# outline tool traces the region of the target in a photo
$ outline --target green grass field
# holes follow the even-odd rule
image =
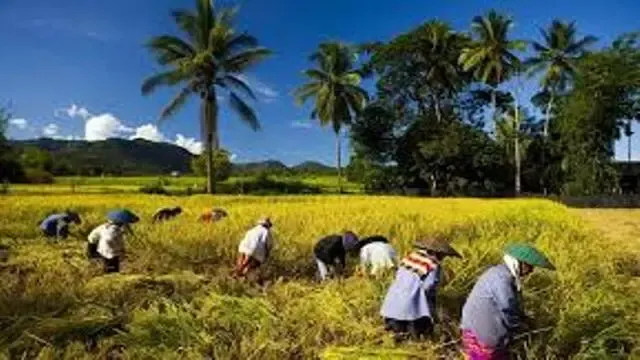
[[[40,185],[16,184],[10,186],[10,191],[18,194],[35,193],[100,193],[137,192],[143,186],[157,182],[160,178],[166,184],[165,188],[169,191],[176,192],[182,192],[189,188],[203,188],[206,180],[201,177],[187,176],[177,178],[165,177],[57,177],[54,184]],[[271,176],[273,180],[287,182],[298,181],[304,184],[317,187],[324,193],[338,193],[337,177],[333,176]],[[232,188],[240,182],[251,180],[251,177],[232,177],[220,184],[221,187]],[[348,193],[362,193],[362,185],[343,180],[343,189]]]

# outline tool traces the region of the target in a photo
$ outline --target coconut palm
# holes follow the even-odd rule
[[[592,36],[586,36],[578,39],[576,27],[574,22],[567,23],[560,20],[553,20],[548,29],[539,29],[545,43],[533,42],[532,46],[537,55],[524,62],[530,74],[542,74],[541,83],[543,89],[548,94],[543,131],[543,135],[547,138],[550,118],[554,100],[557,95],[568,88],[576,72],[575,63],[587,50],[589,46],[598,40]]]
[[[207,189],[210,194],[215,191],[215,177],[213,173],[212,156],[219,147],[218,121],[219,99],[227,97],[229,106],[239,117],[245,123],[254,130],[258,130],[260,126],[257,116],[246,100],[255,100],[255,95],[243,75],[249,68],[267,57],[271,53],[268,49],[259,46],[256,38],[246,33],[239,33],[234,29],[233,20],[238,8],[217,7],[212,0],[196,0],[196,10],[181,9],[172,12],[173,19],[183,34],[179,37],[171,35],[163,35],[152,38],[147,45],[157,62],[164,70],[148,78],[143,82],[141,90],[144,95],[150,94],[160,86],[172,86],[179,87],[178,93],[160,112],[160,121],[170,117],[182,108],[190,97],[197,96],[200,100],[200,126],[207,156]]]
[[[317,67],[303,71],[309,82],[299,87],[295,92],[296,103],[302,104],[313,97],[314,103],[310,118],[319,120],[321,126],[331,125],[336,135],[336,153],[338,173],[338,183],[340,192],[342,192],[341,145],[340,133],[344,126],[351,124],[353,118],[363,110],[368,99],[368,93],[360,87],[361,77],[355,66],[357,56],[351,47],[338,42],[327,42],[319,45],[318,50],[311,55],[310,60],[316,63]]]
[[[465,35],[456,32],[445,22],[435,20],[428,22],[420,28],[418,34],[421,48],[419,52],[425,67],[425,82],[431,89],[431,95],[434,105],[436,117],[438,122],[442,122],[442,98],[450,98],[461,86],[463,82],[462,75],[458,63],[458,54],[460,54],[461,48],[467,44],[468,39]]]
[[[508,33],[513,24],[511,19],[493,10],[486,15],[474,17],[471,26],[472,41],[460,54],[459,61],[465,71],[473,71],[474,77],[488,85],[492,88],[491,97],[491,102],[493,110],[493,120],[497,116],[496,100],[496,89],[503,82],[520,66],[520,61],[513,51],[523,51],[526,47],[526,42],[519,40],[511,40]]]

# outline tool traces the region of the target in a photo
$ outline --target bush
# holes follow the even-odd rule
[[[167,195],[168,193],[164,186],[168,183],[167,181],[161,178],[159,178],[154,182],[150,184],[143,186],[139,189],[139,192],[146,194],[154,194]]]
[[[316,194],[321,193],[321,189],[316,186],[306,184],[301,181],[292,179],[284,180],[274,179],[265,172],[261,172],[253,178],[249,180],[241,180],[236,183],[235,192],[245,194],[269,195],[270,194]]]
[[[32,184],[50,184],[54,183],[54,179],[53,175],[49,172],[41,169],[35,168],[29,168],[25,170],[25,174],[26,182]]]

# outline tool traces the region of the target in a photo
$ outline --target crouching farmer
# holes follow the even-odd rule
[[[273,246],[273,241],[271,231],[273,225],[269,217],[263,217],[258,221],[257,225],[248,231],[243,239],[240,243],[238,248],[239,254],[234,271],[235,277],[245,277],[250,272],[258,268],[267,261],[271,253]]]
[[[459,253],[444,240],[431,238],[414,244],[417,249],[402,259],[397,270],[395,279],[388,290],[380,312],[385,322],[385,329],[394,332],[397,342],[409,336],[417,340],[432,333],[436,314],[436,296],[441,277],[441,265],[446,256],[461,257]]]
[[[69,234],[69,227],[72,223],[76,224],[80,224],[81,220],[78,213],[68,210],[62,213],[54,214],[49,216],[42,221],[39,226],[44,236],[51,238],[55,238],[66,239]]]
[[[325,281],[331,273],[341,274],[346,264],[346,257],[347,253],[357,252],[358,248],[358,238],[355,233],[346,230],[343,235],[337,234],[327,236],[319,240],[314,247],[314,256],[318,270],[318,276],[320,281]]]
[[[175,207],[171,208],[163,208],[159,209],[153,214],[152,221],[154,224],[157,223],[172,219],[176,217],[182,213],[182,208],[180,207]]]
[[[461,324],[464,351],[468,359],[475,360],[508,360],[508,347],[510,339],[523,323],[526,318],[522,307],[520,294],[521,288],[521,281],[533,271],[535,266],[553,270],[555,266],[539,251],[530,245],[514,244],[506,248],[502,264],[491,267],[481,275],[472,290],[463,308]]]
[[[129,225],[139,221],[139,218],[127,209],[111,211],[107,216],[108,222],[97,227],[88,235],[88,252],[90,257],[97,257],[101,258],[104,264],[104,272],[109,273],[120,272],[120,262],[125,253],[124,242],[127,233],[133,234]]]
[[[369,275],[378,276],[382,274],[386,271],[395,267],[396,265],[396,253],[392,246],[389,244],[388,239],[382,236],[377,235],[364,238],[358,244],[360,251],[360,265],[363,271],[366,271]]]

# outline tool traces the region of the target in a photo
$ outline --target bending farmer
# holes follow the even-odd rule
[[[395,279],[388,290],[380,312],[385,322],[385,329],[394,332],[397,340],[401,340],[408,336],[417,339],[432,333],[436,312],[436,295],[441,276],[441,264],[445,257],[450,256],[461,258],[460,254],[445,241],[437,238],[431,238],[414,244],[417,249],[402,259],[398,268]]]
[[[103,260],[105,273],[120,272],[120,262],[125,253],[124,244],[125,233],[133,234],[129,225],[139,221],[139,218],[128,210],[124,209],[122,210],[114,210],[107,215],[108,222],[97,227],[88,235],[88,252],[91,257],[98,257]]]
[[[315,259],[318,269],[318,276],[321,281],[325,281],[329,275],[330,272],[341,273],[346,264],[346,254],[358,251],[358,239],[355,233],[351,231],[345,231],[343,235],[336,234],[327,236],[319,240],[315,245],[313,250]]]
[[[68,210],[62,213],[54,214],[49,216],[41,222],[39,226],[44,236],[51,238],[59,238],[66,239],[69,234],[69,226],[71,223],[80,224],[81,220],[78,213]]]
[[[363,269],[373,276],[379,275],[385,272],[386,270],[394,268],[396,264],[396,253],[392,246],[388,243],[388,239],[382,236],[377,235],[363,238],[358,244],[360,256],[360,264]]]
[[[508,359],[507,347],[511,338],[526,318],[522,309],[520,293],[522,279],[533,272],[535,266],[554,270],[554,266],[543,254],[531,245],[515,244],[506,247],[504,257],[504,263],[490,268],[481,275],[471,292],[463,308],[461,324],[464,350],[469,359],[478,360],[491,360]]]
[[[248,231],[243,239],[240,243],[238,248],[239,254],[234,271],[234,275],[238,277],[244,277],[251,271],[258,268],[267,261],[271,253],[273,246],[273,241],[271,231],[273,225],[269,217],[263,217],[258,221],[257,225]]]

